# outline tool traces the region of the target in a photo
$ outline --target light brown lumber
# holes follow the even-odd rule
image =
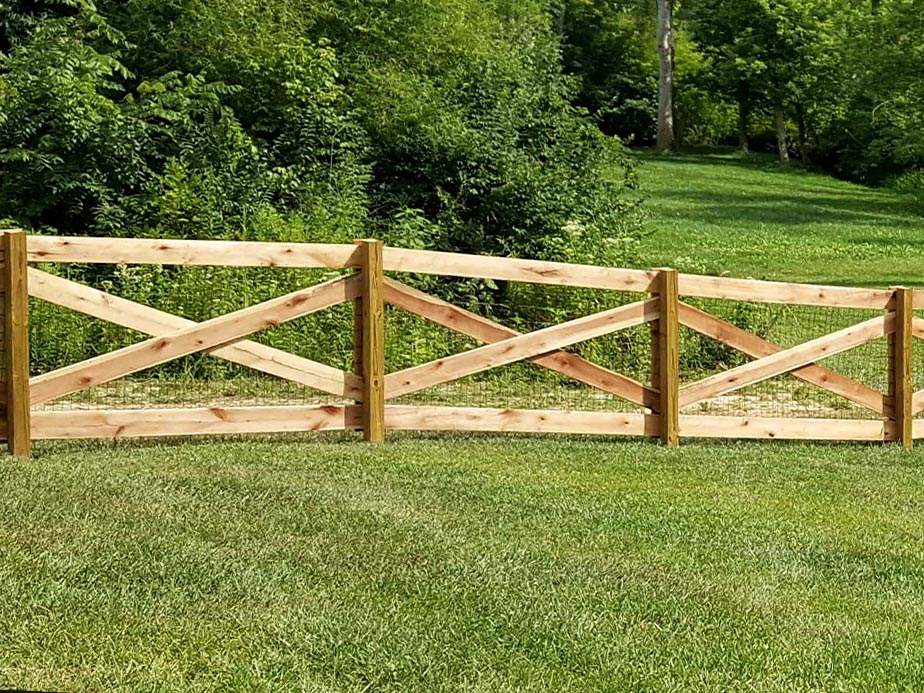
[[[492,408],[385,405],[386,426],[389,430],[551,433],[590,435],[657,436],[659,429],[658,416],[649,414],[605,412],[548,410],[527,410]]]
[[[348,244],[327,244],[163,239],[44,236],[30,235],[28,239],[28,256],[30,262],[50,262],[118,264],[205,265],[253,267],[321,268],[338,269],[357,266],[356,247]]]
[[[892,378],[889,391],[893,394],[893,419],[896,425],[896,434],[903,447],[910,448],[913,444],[913,398],[912,361],[913,337],[913,294],[911,290],[899,287],[894,289],[893,303],[895,330],[890,337],[890,374]]]
[[[390,399],[504,365],[554,351],[573,344],[650,321],[658,315],[658,299],[650,299],[612,309],[484,346],[390,374],[386,378],[385,397]]]
[[[891,292],[887,290],[787,283],[735,278],[680,274],[679,279],[679,291],[682,296],[692,296],[708,298],[803,305],[877,309],[885,311],[891,299]]]
[[[912,417],[924,411],[924,390],[913,393],[912,402]],[[914,316],[912,320],[912,333],[915,338],[920,339],[924,339],[924,318]],[[924,291],[914,291],[915,300],[915,307],[918,308],[917,303],[924,295]]]
[[[385,301],[422,317],[438,325],[489,344],[520,335],[517,331],[391,279],[385,278]],[[562,374],[638,405],[649,408],[657,406],[658,392],[628,377],[605,368],[571,353],[559,350],[547,354],[530,357],[529,361],[548,369]]]
[[[353,405],[343,406],[289,406],[112,410],[59,410],[35,412],[32,421],[32,436],[37,439],[164,437],[221,434],[252,434],[354,429],[360,426],[360,408]]]
[[[912,320],[912,333],[914,337],[920,339],[924,339],[924,318],[914,316]]]
[[[360,288],[356,276],[336,279],[307,289],[299,290],[271,300],[184,328],[33,378],[30,383],[32,404],[37,405],[71,393],[83,390],[180,357],[235,342],[257,331],[283,323],[356,297]]]
[[[682,325],[722,343],[748,356],[759,358],[782,352],[784,348],[685,303],[681,303],[679,309],[679,320]],[[891,404],[886,396],[880,392],[819,365],[808,365],[792,371],[793,376],[864,407],[880,415],[890,416]]]
[[[386,247],[384,251],[384,270],[388,271],[490,279],[499,280],[647,293],[652,285],[654,274],[647,271],[491,256],[486,256]]]
[[[5,366],[6,437],[10,454],[17,456],[28,456],[31,450],[30,427],[30,388],[29,375],[30,363],[28,315],[28,281],[26,251],[26,234],[22,231],[5,231],[0,238],[5,260],[2,269],[3,331]]]
[[[32,296],[136,331],[155,336],[196,325],[194,321],[168,313],[29,267],[29,289]],[[205,351],[212,356],[236,363],[266,374],[349,399],[360,396],[361,380],[352,374],[311,360],[252,341],[245,340]]]
[[[680,407],[683,408],[791,371],[819,360],[843,352],[887,335],[893,328],[894,321],[891,315],[887,317],[877,317],[833,333],[706,378],[680,389]]]
[[[358,241],[361,253],[361,270],[362,330],[361,334],[362,346],[362,422],[364,439],[371,442],[383,442],[385,433],[384,412],[385,396],[384,309],[382,255],[383,243],[377,240]]]
[[[702,415],[681,415],[680,420],[681,435],[685,437],[744,439],[816,440],[823,441],[886,441],[895,439],[894,423],[878,420],[797,419],[779,418],[708,416]]]
[[[676,270],[665,268],[658,271],[658,287],[657,292],[660,308],[657,337],[659,389],[660,438],[664,445],[671,447],[679,445],[679,394],[680,378],[679,369],[678,274]]]

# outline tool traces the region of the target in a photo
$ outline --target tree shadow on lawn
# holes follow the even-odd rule
[[[716,223],[735,223],[740,225],[744,221],[785,226],[802,226],[822,224],[843,224],[867,226],[887,226],[909,229],[924,229],[924,218],[913,216],[908,206],[900,200],[872,200],[862,197],[815,195],[810,198],[800,198],[785,194],[765,191],[758,193],[724,193],[699,190],[666,190],[658,193],[658,198],[688,203],[697,207],[690,213],[691,221],[710,221]]]
[[[642,153],[636,149],[635,153],[642,164],[652,163],[668,167],[677,165],[677,180],[692,175],[694,167],[712,167],[726,170],[731,173],[738,169],[757,174],[785,174],[779,178],[768,179],[762,175],[740,180],[742,187],[773,188],[787,191],[792,196],[815,196],[821,193],[832,196],[842,196],[847,199],[860,199],[869,201],[871,197],[890,197],[905,213],[917,216],[924,216],[920,203],[910,196],[885,188],[872,188],[834,178],[824,173],[804,169],[797,165],[783,166],[772,156],[754,155],[743,157],[735,152],[718,151],[701,154],[689,152],[661,156],[649,151]],[[716,177],[717,183],[732,183],[727,175],[723,177]]]
[[[801,176],[814,177],[821,184],[827,182],[842,186],[844,182],[828,176],[824,173],[803,168],[798,162],[783,166],[774,155],[759,153],[742,154],[736,148],[710,147],[688,148],[667,154],[659,154],[650,149],[633,149],[632,152],[640,162],[653,162],[667,164],[694,165],[741,168],[751,172],[784,174],[788,177]]]

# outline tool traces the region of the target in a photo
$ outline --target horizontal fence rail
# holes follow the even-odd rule
[[[823,286],[683,274],[667,267],[648,271],[387,247],[375,239],[346,244],[318,244],[35,236],[8,230],[2,233],[3,427],[11,454],[28,455],[31,440],[229,434],[285,433],[330,430],[360,430],[368,441],[383,441],[387,431],[469,431],[643,436],[658,439],[671,447],[684,437],[900,442],[905,447],[924,435],[924,389],[915,392],[914,340],[924,338],[924,320],[913,312],[924,308],[924,292],[904,288],[878,289]],[[71,264],[230,267],[328,271],[327,280],[201,320],[161,309],[70,278],[54,268]],[[329,404],[253,403],[246,400],[176,408],[151,399],[133,408],[110,407],[106,402],[49,407],[176,360],[202,354],[261,378],[307,388],[335,399]],[[635,296],[624,302],[525,331],[412,286],[416,275],[476,279]],[[419,394],[457,385],[518,364],[555,379],[541,383],[569,383],[626,406],[626,411],[522,406],[470,406],[461,388],[462,404],[414,401]],[[29,373],[29,297],[143,336],[132,344],[42,372]],[[352,367],[340,368],[261,341],[261,333],[343,304],[352,307]],[[848,311],[845,323],[787,345],[711,310],[709,302]],[[708,406],[723,399],[759,409],[768,402],[742,393],[783,376],[840,404],[852,417],[715,413]],[[454,335],[468,345],[455,353],[398,367],[387,360],[385,345],[398,313]],[[628,374],[584,354],[580,346],[598,339],[622,339],[627,351],[637,348],[639,330],[646,330],[647,373]],[[870,384],[818,362],[879,343],[864,359],[887,375],[884,382]],[[720,367],[683,373],[687,334],[738,356],[716,360]]]

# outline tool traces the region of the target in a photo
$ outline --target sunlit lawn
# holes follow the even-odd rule
[[[401,438],[379,447],[338,440],[274,443],[211,442],[180,445],[41,446],[34,461],[0,463],[0,688],[72,691],[148,690],[470,691],[892,691],[921,689],[924,679],[924,447],[908,454],[893,446],[844,446],[687,444],[674,451],[644,442],[496,438]]]
[[[735,276],[860,286],[924,285],[924,210],[909,197],[886,189],[871,189],[794,168],[782,169],[771,156],[745,158],[725,150],[703,150],[662,157],[639,151],[641,184],[650,216],[646,226],[651,235],[644,243],[646,258],[652,266],[675,266],[699,273],[718,274],[725,272]]]

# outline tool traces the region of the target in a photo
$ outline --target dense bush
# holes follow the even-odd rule
[[[0,220],[41,232],[92,235],[311,241],[342,241],[373,235],[399,245],[621,265],[638,261],[640,237],[632,168],[621,143],[604,135],[570,103],[571,84],[561,73],[558,36],[552,30],[548,3],[465,0],[378,2],[336,0],[320,3],[244,0],[64,0],[53,2],[18,0],[0,8]],[[311,277],[296,274],[151,268],[76,267],[68,270],[75,278],[198,320],[296,287]],[[32,338],[43,369],[126,343],[136,336],[42,306],[36,308]],[[275,345],[317,355],[331,347],[330,334],[349,322],[343,317],[308,330],[278,329],[271,338]],[[509,288],[489,282],[447,282],[417,278],[420,284],[460,302],[502,303]],[[201,360],[195,368],[223,368],[213,360]]]
[[[98,9],[88,0],[51,4],[13,3],[2,24],[5,49],[0,68],[0,215],[27,227],[63,233],[270,238],[286,227],[286,237],[319,238],[377,235],[410,245],[603,262],[630,261],[639,230],[635,211],[626,194],[630,165],[619,144],[605,138],[571,107],[545,5],[449,0],[424,5],[409,1],[377,5],[347,0],[319,4],[215,0],[103,2]],[[580,227],[592,243],[560,243],[561,230],[568,225]]]

